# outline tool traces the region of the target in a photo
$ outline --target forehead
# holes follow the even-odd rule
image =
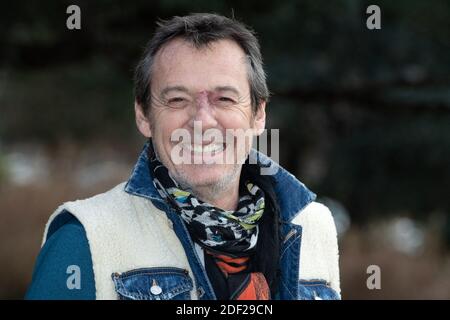
[[[218,40],[200,48],[197,48],[182,39],[178,38],[171,41],[162,47],[156,55],[153,67],[153,73],[152,86],[156,86],[159,90],[166,86],[173,86],[182,85],[192,89],[203,90],[219,86],[238,86],[243,90],[248,89],[247,66],[246,55],[240,46],[232,40]]]

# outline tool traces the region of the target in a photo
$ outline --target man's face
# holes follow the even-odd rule
[[[151,88],[152,100],[149,115],[149,127],[146,131],[146,123],[137,126],[145,136],[151,135],[159,158],[178,182],[191,188],[209,187],[227,190],[231,183],[238,183],[242,165],[237,163],[235,157],[232,163],[212,164],[193,162],[194,164],[179,163],[172,158],[172,150],[180,142],[171,140],[172,133],[178,129],[186,129],[191,135],[192,144],[184,146],[183,152],[191,154],[193,159],[211,158],[210,150],[215,150],[212,160],[223,157],[223,153],[237,148],[236,143],[228,149],[220,150],[223,146],[227,148],[226,144],[206,146],[210,144],[210,140],[200,140],[200,144],[194,144],[194,126],[201,124],[202,132],[214,128],[223,133],[224,140],[226,129],[263,129],[265,124],[264,104],[255,116],[252,112],[250,90],[247,72],[248,68],[244,52],[235,42],[228,40],[217,41],[199,50],[181,39],[175,39],[164,46],[157,54],[154,62]],[[236,156],[236,149],[232,152]]]

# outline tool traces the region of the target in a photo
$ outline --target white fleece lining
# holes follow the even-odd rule
[[[137,196],[131,195],[124,191],[125,183],[121,183],[111,190],[88,199],[63,203],[50,217],[45,228],[42,245],[44,245],[50,224],[63,210],[67,210],[77,218],[85,229],[91,253],[93,265],[96,291],[96,299],[118,299],[111,276],[115,272],[123,272],[139,268],[158,267],[175,267],[188,270],[190,277],[194,279],[186,254],[165,213],[157,208],[147,199]],[[326,280],[334,290],[340,294],[337,238],[335,225],[331,214],[327,207],[316,202],[312,202],[301,211],[291,222],[302,226],[302,232],[299,273],[301,280]],[[191,299],[198,299],[195,282],[191,294]]]
[[[329,283],[330,287],[340,294],[339,259],[337,236],[336,228],[330,210],[324,205],[317,202],[312,202],[303,209],[292,221],[292,223],[302,226],[302,234],[300,254],[299,276],[301,280],[324,280]]]
[[[123,272],[139,268],[158,267],[175,267],[188,270],[190,277],[194,279],[193,274],[188,262],[184,249],[169,223],[165,213],[155,207],[149,200],[128,194],[124,190],[124,182],[107,192],[88,199],[65,203],[57,209],[50,218],[44,233],[44,242],[50,225],[54,218],[65,209],[71,213],[78,219],[85,229],[91,251],[94,273],[96,292],[96,299],[118,299],[111,276],[115,272]],[[191,299],[198,299],[194,280],[194,287],[191,291]]]

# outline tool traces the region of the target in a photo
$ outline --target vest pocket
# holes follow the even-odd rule
[[[112,277],[115,287],[115,289],[121,300],[190,300],[190,292],[193,288],[193,282],[189,275],[188,271],[183,269],[172,267],[154,267],[152,268],[144,268],[132,270],[122,273],[113,273]]]
[[[339,294],[332,288],[330,286],[325,280],[299,280],[299,299],[304,300],[340,300]]]

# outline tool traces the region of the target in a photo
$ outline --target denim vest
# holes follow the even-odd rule
[[[198,299],[203,300],[215,300],[216,296],[188,231],[182,219],[160,196],[153,184],[148,166],[147,142],[125,187],[125,191],[130,194],[148,199],[159,209],[164,211],[173,224],[173,229],[180,241],[186,253],[188,261],[194,275],[194,279],[192,279],[184,272],[175,268],[152,268],[135,270],[117,275],[112,276],[117,291],[122,298],[140,298],[132,292],[142,292],[140,288],[150,288],[148,295],[162,299],[189,299],[189,291],[192,287],[192,280],[196,283]],[[305,281],[299,279],[300,252],[302,237],[302,227],[290,221],[315,199],[316,195],[309,190],[291,174],[264,155],[252,150],[251,157],[256,156],[260,164],[271,167],[276,172],[274,176],[276,182],[275,189],[280,208],[281,236],[280,268],[281,274],[278,291],[274,299],[287,300],[316,299],[340,299],[340,295],[324,281],[320,279]],[[152,286],[148,276],[141,277],[139,276],[152,274],[152,279],[157,279],[158,286]],[[160,291],[164,292],[165,296],[161,296]]]

